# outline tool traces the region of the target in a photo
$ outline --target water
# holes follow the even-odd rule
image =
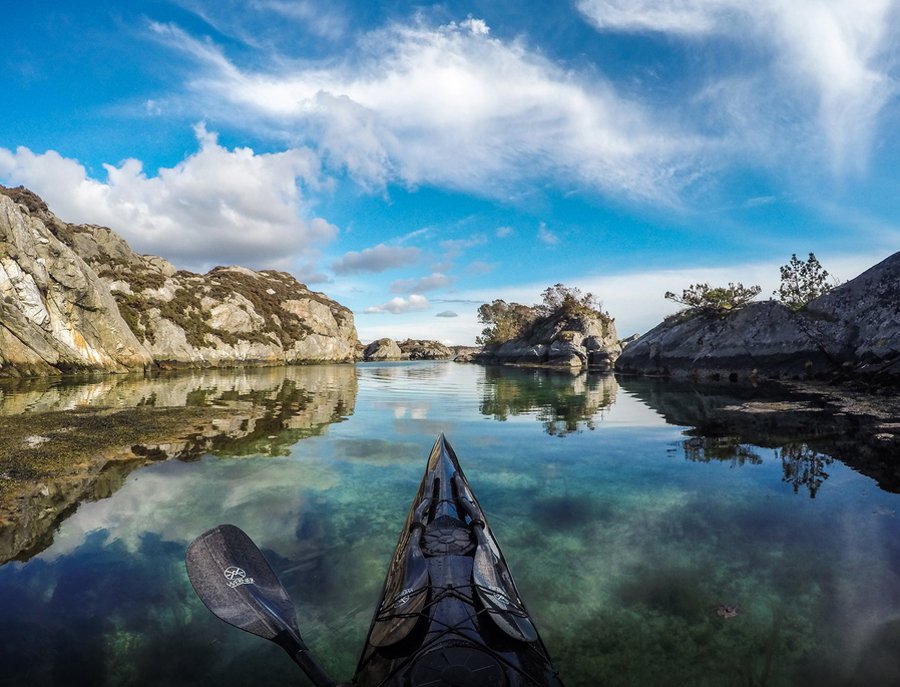
[[[53,384],[3,388],[0,415],[27,423],[53,410],[56,424],[84,406],[239,414],[199,420],[186,438],[153,444],[153,449],[181,459],[130,463],[69,497],[57,493],[32,519],[31,530],[0,535],[27,548],[0,568],[0,685],[297,685],[305,680],[276,646],[228,627],[210,615],[192,592],[181,560],[194,536],[222,521],[240,525],[258,542],[294,598],[305,640],[339,680],[351,678],[402,522],[438,432],[447,434],[489,519],[548,648],[567,685],[897,685],[900,679],[900,526],[897,470],[874,436],[851,417],[828,415],[802,402],[767,413],[740,413],[734,408],[763,400],[760,390],[736,399],[728,389],[698,390],[659,383],[436,363],[389,363],[232,373],[216,372],[147,380],[116,378],[76,385]],[[22,440],[52,447],[53,431],[43,430]]]

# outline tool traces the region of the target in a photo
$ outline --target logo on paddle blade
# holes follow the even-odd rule
[[[235,588],[247,584],[253,584],[254,582],[253,578],[249,578],[244,570],[237,566],[228,566],[223,572],[224,576],[228,582],[227,585],[231,588]]]
[[[399,597],[395,601],[393,606],[397,607],[404,605],[408,603],[414,590],[411,588],[407,588],[402,590]]]

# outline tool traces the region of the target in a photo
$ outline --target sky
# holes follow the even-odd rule
[[[900,249],[900,100],[900,0],[531,0],[455,0],[432,4],[346,0],[127,0],[111,4],[84,0],[3,0],[0,106],[0,184],[32,188],[65,221],[111,226],[139,253],[161,255],[182,269],[203,272],[219,264],[283,270],[352,309],[361,340],[421,338],[471,345],[481,329],[477,307],[496,298],[533,305],[546,287],[559,283],[593,293],[612,316],[621,337],[646,332],[679,307],[662,296],[700,282],[758,284],[766,298],[778,287],[780,265],[813,252],[837,281],[848,280]]]

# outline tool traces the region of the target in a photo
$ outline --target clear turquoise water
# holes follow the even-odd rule
[[[489,519],[529,608],[566,685],[900,685],[900,496],[796,438],[782,446],[711,437],[688,426],[671,425],[643,400],[642,388],[608,378],[563,376],[441,363],[398,363],[339,368],[295,368],[291,373],[293,387],[320,396],[351,393],[356,401],[341,404],[333,422],[303,433],[306,416],[269,438],[279,451],[220,453],[191,462],[167,461],[137,470],[110,498],[84,503],[58,526],[52,545],[29,560],[0,566],[0,685],[305,685],[294,665],[272,644],[230,628],[211,616],[193,594],[183,567],[184,548],[196,535],[221,522],[237,523],[259,543],[295,600],[303,636],[337,678],[350,679],[403,521],[436,434],[447,434]],[[209,395],[236,382],[226,372],[196,383]],[[153,392],[158,400],[183,381],[160,380]],[[716,612],[723,605],[738,607],[737,617],[724,619]],[[667,403],[697,402],[673,389]],[[812,465],[819,475],[800,479]]]

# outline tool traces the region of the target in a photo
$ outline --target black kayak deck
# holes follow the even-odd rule
[[[401,533],[385,582],[383,592],[358,665],[354,682],[362,687],[388,686],[419,687],[494,687],[543,686],[562,687],[559,677],[520,597],[500,548],[446,438],[440,435],[430,454],[425,472]]]

